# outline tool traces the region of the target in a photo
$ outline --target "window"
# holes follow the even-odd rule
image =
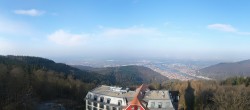
[[[162,108],[162,102],[159,102],[158,104],[158,108]]]
[[[94,105],[96,108],[98,104],[95,102],[94,101]]]
[[[116,107],[113,107],[112,110],[116,110]]]
[[[110,107],[108,106],[106,106],[106,110],[110,110]]]
[[[94,96],[94,99],[96,102],[98,97],[95,95]]]
[[[109,104],[110,104],[111,99],[109,97],[107,100],[108,105]]]
[[[119,100],[118,102],[118,106],[121,106],[122,102],[122,100]]]
[[[100,104],[100,108],[104,108],[104,105],[102,104]]]
[[[88,100],[88,105],[92,105],[93,104],[89,101]]]
[[[131,110],[140,110],[140,106],[137,106],[135,105],[131,107]]]
[[[87,107],[88,110],[92,110],[92,107],[90,106]]]
[[[92,97],[92,95],[90,94],[88,94],[88,99],[91,99]]]
[[[100,97],[100,102],[104,102],[104,97]]]
[[[155,102],[151,102],[151,103],[150,107],[153,108],[155,108]]]
[[[140,110],[140,106],[139,107],[138,105],[137,110]]]

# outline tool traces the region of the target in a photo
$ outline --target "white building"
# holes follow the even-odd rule
[[[151,91],[144,85],[142,85],[134,91],[129,90],[128,88],[116,87],[102,85],[88,92],[87,96],[85,97],[86,103],[86,110],[144,110],[172,110],[176,110],[178,105],[178,92],[172,92],[165,90],[155,90]]]

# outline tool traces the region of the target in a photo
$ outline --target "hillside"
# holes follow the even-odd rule
[[[82,81],[87,82],[93,82],[94,79],[97,82],[103,81],[104,76],[96,73],[91,73],[87,71],[81,70],[67,65],[62,63],[55,63],[54,61],[47,59],[38,57],[20,56],[15,56],[9,55],[7,56],[0,56],[0,64],[2,64],[7,65],[12,67],[15,66],[20,67],[25,69],[29,69],[27,71],[37,70],[41,69],[47,71],[51,70],[62,74],[65,76],[69,75],[73,75],[76,78]]]
[[[131,65],[131,66],[110,67],[102,68],[94,68],[83,66],[78,66],[73,66],[82,70],[99,73],[100,74],[107,76],[107,78],[109,78],[112,83],[116,83],[116,85],[126,85],[137,84],[154,82],[158,82],[160,83],[164,81],[168,80],[168,78],[146,67],[140,66]]]
[[[197,73],[202,75],[210,77],[216,79],[224,79],[229,77],[238,76],[250,76],[250,60],[246,60],[244,61],[229,63],[221,63],[204,68],[199,70]]]
[[[23,109],[28,110],[32,110],[36,109],[39,104],[44,102],[59,101],[67,108],[76,109],[83,109],[84,107],[82,100],[86,93],[97,85],[104,81],[109,81],[103,80],[106,76],[95,73],[80,70],[67,65],[66,64],[56,63],[54,61],[42,58],[37,57],[17,56],[0,56],[0,110],[21,110]]]

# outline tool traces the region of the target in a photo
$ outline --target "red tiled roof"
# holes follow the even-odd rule
[[[142,97],[143,99],[143,94],[142,94],[147,88],[148,87],[142,84],[139,88],[137,88],[135,95],[132,101],[129,102],[129,104],[125,110],[129,108],[129,106],[133,105],[134,107],[134,105],[142,107],[144,110],[148,110],[141,102]]]

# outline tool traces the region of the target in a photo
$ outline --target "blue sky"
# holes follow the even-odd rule
[[[127,57],[150,58],[173,58],[196,59],[211,59],[234,60],[250,59],[250,6],[249,0],[242,0],[238,1],[234,0],[180,0],[77,0],[73,1],[65,0],[0,0],[0,54],[5,55],[23,55],[38,56],[50,58],[76,57],[111,58]]]

